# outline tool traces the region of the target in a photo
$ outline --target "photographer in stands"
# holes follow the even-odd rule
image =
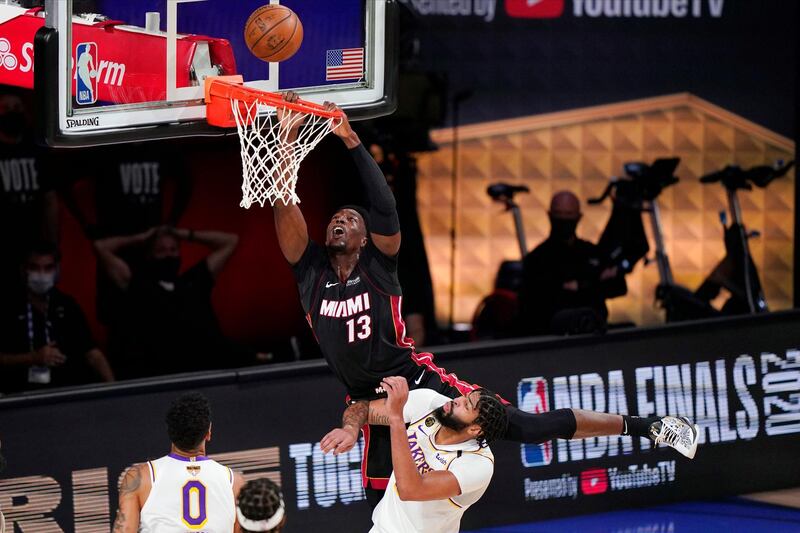
[[[560,191],[552,197],[549,212],[551,231],[549,237],[526,256],[523,261],[523,280],[520,292],[520,316],[519,331],[521,335],[558,334],[570,334],[596,332],[604,330],[608,314],[605,299],[623,295],[627,292],[623,272],[616,266],[604,264],[596,245],[577,237],[576,229],[582,215],[578,198],[570,191]]]

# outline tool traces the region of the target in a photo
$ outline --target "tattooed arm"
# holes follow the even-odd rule
[[[370,402],[366,401],[357,401],[350,404],[343,414],[342,421],[342,427],[333,430],[324,436],[320,443],[323,453],[327,453],[332,450],[335,455],[346,452],[352,449],[358,439],[360,428],[364,426],[367,422]]]
[[[387,398],[370,401],[369,406],[368,423],[374,425],[390,425],[389,414],[387,403]]]
[[[358,438],[360,428],[367,424],[389,426],[389,418],[386,398],[369,401],[357,401],[349,405],[343,414],[342,427],[334,429],[325,436],[320,443],[323,454],[332,451],[336,455],[349,451],[355,444]]]
[[[119,490],[119,506],[112,533],[137,533],[139,529],[141,508],[150,490],[150,479],[147,473],[146,465],[140,464],[130,467],[123,478]]]

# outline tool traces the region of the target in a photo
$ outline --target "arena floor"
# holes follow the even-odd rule
[[[478,530],[467,533],[538,533],[561,532],[594,533],[730,533],[743,531],[779,533],[800,532],[800,488],[706,502],[689,502],[605,513]]]

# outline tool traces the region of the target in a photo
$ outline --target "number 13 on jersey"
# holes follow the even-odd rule
[[[351,319],[347,321],[348,335],[348,342],[351,343],[355,342],[357,337],[358,340],[366,340],[371,334],[371,321],[369,315],[363,315],[355,319]]]

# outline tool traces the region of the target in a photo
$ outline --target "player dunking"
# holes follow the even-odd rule
[[[235,499],[243,483],[243,478],[226,467],[206,457],[206,443],[211,437],[210,407],[206,398],[196,392],[180,396],[171,406],[166,417],[168,435],[172,444],[170,453],[162,458],[133,466],[126,472],[119,490],[119,508],[113,529],[113,533],[182,533],[188,530],[201,530],[208,533],[231,533],[237,525]]]
[[[362,469],[367,497],[373,508],[382,497],[392,471],[389,432],[386,427],[367,425],[369,401],[382,395],[381,382],[387,375],[406,378],[410,389],[428,388],[454,398],[480,389],[435,365],[432,354],[416,352],[413,341],[405,335],[405,326],[401,317],[402,292],[397,275],[397,256],[400,244],[400,227],[394,198],[380,169],[365,148],[345,117],[335,133],[350,151],[369,202],[369,210],[356,206],[345,206],[336,211],[328,223],[324,247],[310,240],[305,220],[298,205],[275,204],[273,211],[278,241],[283,254],[291,266],[298,285],[302,305],[328,365],[346,388],[352,403],[343,414],[343,426],[328,433],[321,442],[323,452],[342,453],[352,448],[363,426],[365,441]],[[503,438],[523,443],[538,443],[557,438],[565,439],[620,434],[674,440],[680,453],[693,455],[698,431],[687,421],[671,417],[640,418],[566,409],[533,415],[506,404],[508,427]],[[685,444],[673,437],[675,431],[690,435]],[[297,95],[288,92],[286,101],[296,101]],[[286,133],[289,141],[296,136],[297,130]],[[335,105],[326,103],[327,110],[337,109]]]

